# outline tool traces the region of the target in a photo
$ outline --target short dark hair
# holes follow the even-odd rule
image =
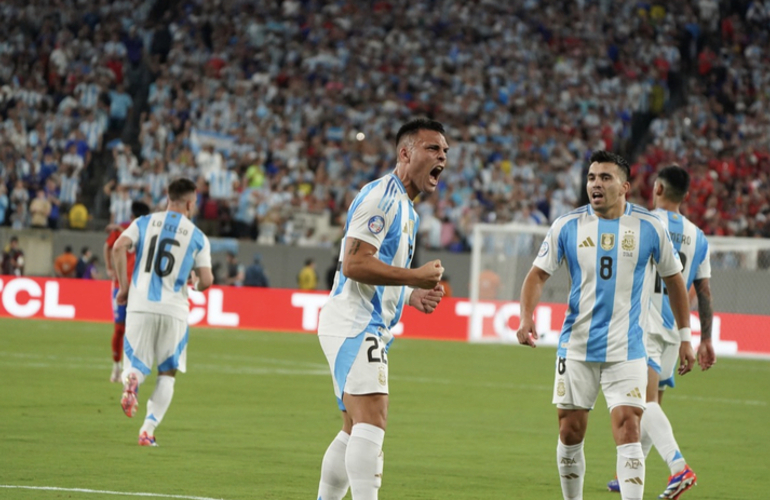
[[[598,163],[615,163],[625,175],[627,181],[631,179],[630,164],[622,156],[605,150],[602,150],[593,152],[589,160],[589,164]]]
[[[139,201],[134,201],[131,206],[131,212],[134,218],[138,218],[150,214],[150,207],[146,203]]]
[[[690,177],[689,173],[678,165],[671,165],[664,168],[658,172],[657,179],[663,182],[665,187],[664,196],[672,201],[677,202],[683,201],[689,189],[690,183]]]
[[[72,253],[72,246],[68,245],[66,247],[65,245],[64,252],[67,253]]]
[[[423,118],[417,118],[410,121],[401,126],[396,135],[396,146],[400,144],[402,138],[411,136],[416,134],[421,130],[430,130],[445,134],[444,126],[439,122],[431,119]]]
[[[188,194],[196,192],[197,186],[192,180],[185,178],[180,178],[171,182],[168,187],[168,196],[170,201],[178,201]]]
[[[87,246],[83,246],[81,250],[81,255],[84,255],[90,251],[89,247]]]
[[[314,263],[314,259],[312,258],[307,258],[305,262],[305,266],[306,266],[310,265]]]

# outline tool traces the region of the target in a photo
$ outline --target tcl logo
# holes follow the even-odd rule
[[[457,301],[454,312],[457,316],[469,318],[469,341],[495,340],[507,342],[517,342],[516,334],[521,316],[521,308],[518,302],[499,303],[483,302],[477,302],[475,308],[470,301]],[[558,329],[553,329],[553,307],[546,305],[536,307],[534,316],[536,328],[542,345],[557,345],[563,314],[558,319]]]
[[[37,315],[42,308],[44,318],[55,318],[70,319],[75,318],[75,309],[74,305],[61,304],[59,296],[60,287],[58,282],[52,281],[47,281],[43,288],[35,281],[25,278],[16,278],[5,283],[0,279],[0,291],[2,295],[2,303],[4,308],[10,315],[21,318],[27,318]]]
[[[306,331],[316,331],[318,327],[318,321],[321,308],[325,305],[329,298],[327,294],[292,293],[291,298],[291,306],[302,309],[302,329]],[[404,330],[404,326],[402,322],[398,322],[390,331],[393,335],[401,335]]]
[[[240,318],[238,312],[226,312],[223,310],[224,298],[224,293],[222,289],[212,288],[208,292],[208,298],[201,292],[190,289],[188,291],[188,295],[191,305],[188,320],[188,325],[195,325],[201,323],[205,319],[205,323],[211,326],[218,326],[237,327],[240,323]]]

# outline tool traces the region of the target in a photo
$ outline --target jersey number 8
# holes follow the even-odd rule
[[[158,235],[151,237],[150,244],[149,253],[147,257],[146,264],[144,271],[149,273],[154,269],[155,273],[161,277],[169,276],[173,270],[175,259],[174,255],[169,251],[168,246],[180,246],[180,243],[172,238],[163,238],[158,246],[158,250],[157,257],[154,261],[154,267],[153,262],[155,254]],[[162,260],[165,256],[166,260]]]

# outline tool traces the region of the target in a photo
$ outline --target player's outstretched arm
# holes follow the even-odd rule
[[[691,336],[689,316],[689,299],[684,280],[681,273],[677,272],[676,274],[662,278],[665,283],[669,296],[671,308],[677,325],[679,329],[681,341],[679,353],[680,360],[680,364],[678,372],[681,375],[688,373],[692,368],[695,362],[695,355],[691,345]]]
[[[539,337],[536,330],[533,317],[535,308],[539,302],[545,282],[550,278],[550,274],[536,266],[533,266],[526,277],[522,287],[520,304],[521,308],[521,319],[520,326],[517,332],[517,337],[520,344],[529,345],[534,348]]]
[[[697,354],[697,360],[702,370],[707,370],[716,363],[716,357],[711,338],[712,332],[713,312],[709,277],[693,281],[698,301],[698,309],[701,328],[701,340]]]
[[[432,313],[436,308],[444,295],[444,289],[442,285],[436,285],[433,289],[429,290],[425,289],[416,289],[412,291],[409,300],[409,305],[416,308],[419,311],[428,314]]]
[[[376,257],[377,248],[368,243],[356,238],[348,237],[345,242],[345,252],[343,257],[342,272],[348,278],[363,284],[378,286],[409,286],[417,288],[430,290],[437,286],[443,274],[444,269],[439,260],[432,261],[416,269],[408,269],[387,265]]]

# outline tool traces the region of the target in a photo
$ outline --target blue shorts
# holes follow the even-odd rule
[[[118,305],[116,301],[116,297],[118,293],[119,289],[113,286],[112,293],[112,305],[114,321],[117,324],[124,324],[126,320],[126,305]]]

